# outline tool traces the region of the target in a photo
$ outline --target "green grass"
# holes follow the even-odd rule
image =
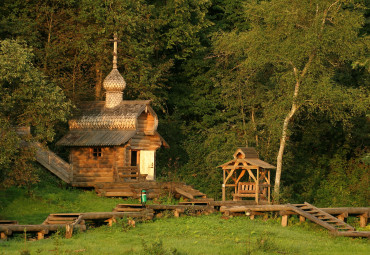
[[[9,189],[5,191],[0,191],[0,218],[11,220],[18,220],[20,224],[41,224],[49,214],[54,213],[104,211],[111,211],[119,203],[131,203],[134,201],[126,201],[122,199],[113,199],[98,197],[94,191],[85,191],[74,189],[63,189],[56,187],[48,187],[44,189],[41,187],[36,187],[33,191],[32,195],[28,196],[25,190],[14,188]]]
[[[246,217],[236,217],[225,220],[218,214],[208,216],[171,218],[165,218],[150,222],[137,224],[136,228],[128,229],[122,220],[112,227],[104,226],[76,234],[70,239],[65,239],[54,234],[50,239],[24,243],[21,235],[17,238],[13,238],[6,242],[0,242],[0,254],[19,254],[23,250],[30,251],[30,254],[126,254],[370,254],[369,241],[364,239],[353,239],[341,237],[332,237],[324,230],[309,223],[297,224],[285,228],[281,227],[279,221],[275,219],[265,221],[257,219],[253,221]]]
[[[251,220],[245,216],[222,219],[220,213],[208,216],[171,218],[164,218],[137,224],[135,228],[128,229],[127,225],[123,219],[112,227],[104,226],[96,228],[90,228],[85,232],[74,234],[71,239],[65,239],[62,234],[54,234],[45,240],[24,242],[23,234],[14,235],[7,241],[0,241],[0,255],[7,254],[148,254],[331,254],[370,254],[370,244],[367,239],[336,237],[331,236],[326,230],[310,222],[300,223],[296,217],[291,217],[290,226],[285,228],[280,226],[280,218],[270,219],[265,222],[261,219]],[[0,191],[0,218],[4,219],[17,220],[22,224],[41,224],[50,213],[73,212],[110,211],[119,203],[133,203],[138,201],[132,200],[114,199],[98,197],[93,191],[87,191],[65,187],[59,183],[53,181],[35,186],[32,190],[32,195],[28,196],[25,190],[17,188]]]

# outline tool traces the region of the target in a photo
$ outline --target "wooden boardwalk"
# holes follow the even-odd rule
[[[55,232],[61,229],[65,229],[67,239],[71,237],[74,230],[86,231],[86,222],[104,222],[110,225],[118,218],[125,217],[129,219],[129,224],[135,224],[135,220],[150,220],[156,217],[161,217],[166,211],[170,211],[176,218],[184,214],[192,216],[203,214],[208,214],[219,211],[223,213],[226,217],[233,215],[246,215],[253,219],[257,215],[263,215],[270,212],[278,212],[282,217],[282,226],[287,226],[289,215],[298,214],[301,221],[308,219],[317,224],[329,230],[331,234],[336,236],[359,237],[365,237],[370,238],[370,232],[366,231],[357,231],[345,222],[345,218],[349,216],[356,216],[360,218],[360,227],[366,227],[369,214],[370,214],[370,207],[353,207],[349,208],[345,207],[335,208],[318,208],[308,203],[300,204],[266,205],[259,205],[253,204],[249,201],[214,201],[210,199],[195,199],[176,205],[150,204],[151,205],[133,204],[119,204],[110,212],[65,213],[50,214],[41,225],[19,225],[17,221],[0,220],[0,233],[1,239],[6,239],[14,233],[35,233],[38,239],[43,239],[45,235]]]
[[[202,199],[206,198],[206,194],[203,193],[189,185],[183,183],[175,182],[168,182],[144,181],[127,181],[125,182],[119,182],[111,183],[113,182],[95,184],[94,186],[96,191],[100,196],[113,197],[125,197],[140,198],[141,192],[143,190],[145,190],[147,194],[147,198],[151,199],[160,197],[162,195],[171,194],[175,197],[178,198],[182,197],[188,199]]]

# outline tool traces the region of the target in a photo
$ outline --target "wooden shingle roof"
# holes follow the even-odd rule
[[[149,110],[157,121],[157,117],[155,113],[149,105],[150,100],[134,100],[132,101],[123,101],[117,106],[113,108],[105,108],[105,101],[91,102],[87,102],[83,103],[80,107],[80,111],[75,115],[73,119],[69,121],[69,126],[70,130],[79,129],[111,129],[132,130],[136,130],[137,121],[137,117],[145,110]]]
[[[107,108],[104,101],[92,102],[85,102],[79,106],[79,111],[75,113],[74,118],[69,121],[69,132],[57,142],[57,145],[64,146],[118,146],[126,143],[136,135],[138,131],[138,117],[144,112],[150,112],[154,119],[154,136],[158,136],[159,143],[168,146],[164,140],[155,130],[157,129],[158,121],[157,116],[153,109],[150,106],[150,100],[133,100],[131,101],[122,101],[120,104],[113,108]]]
[[[57,145],[64,146],[116,146],[124,144],[136,134],[136,130],[75,130],[71,130],[60,140],[57,143]]]

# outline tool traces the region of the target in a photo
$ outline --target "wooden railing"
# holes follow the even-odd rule
[[[124,167],[118,167],[117,170],[121,181],[132,180],[145,180],[147,176],[146,174],[140,174],[140,172],[138,166],[126,166]]]

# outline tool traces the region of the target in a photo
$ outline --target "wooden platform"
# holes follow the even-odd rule
[[[152,199],[171,194],[177,198],[182,197],[188,199],[207,199],[206,195],[198,190],[195,189],[191,186],[183,183],[167,182],[162,183],[154,181],[130,181],[125,182],[112,182],[95,184],[94,186],[96,191],[100,196],[113,197],[130,197],[138,199],[141,195],[141,190],[146,190],[147,198]]]
[[[345,220],[348,216],[355,216],[360,217],[360,227],[366,227],[370,211],[370,207],[355,207],[349,208],[345,207],[335,208],[318,208],[306,202],[303,204],[294,204],[272,205],[229,205],[220,207],[220,211],[227,215],[235,213],[242,213],[249,216],[253,219],[255,215],[262,215],[267,212],[278,212],[282,217],[282,226],[288,226],[288,219],[289,215],[298,214],[301,221],[308,219],[317,224],[329,230],[332,235],[354,237],[365,237],[370,238],[370,232],[366,231],[357,231],[351,226],[346,223]],[[337,217],[332,216],[337,214]]]
[[[66,229],[66,238],[67,236],[71,237],[74,230],[85,231],[87,227],[85,226],[86,221],[102,221],[106,222],[110,225],[114,222],[116,218],[121,218],[125,217],[136,220],[149,220],[153,219],[154,215],[154,211],[150,209],[145,208],[138,212],[99,212],[77,213],[66,213],[50,214],[45,220],[42,224],[36,225],[28,225],[8,224],[9,221],[0,221],[4,224],[0,224],[0,236],[2,240],[6,239],[14,233],[24,233],[22,232],[32,233],[36,234],[37,240],[43,239],[45,235],[55,232],[61,229]]]

